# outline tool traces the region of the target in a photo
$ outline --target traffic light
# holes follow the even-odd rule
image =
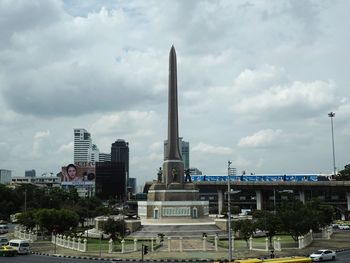
[[[143,247],[143,251],[144,253],[143,252],[144,255],[148,254],[148,246],[144,245]]]

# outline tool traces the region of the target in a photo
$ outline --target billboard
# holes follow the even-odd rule
[[[61,180],[62,184],[94,184],[95,182],[95,166],[90,164],[91,165],[70,164],[69,165],[62,167],[62,176]]]

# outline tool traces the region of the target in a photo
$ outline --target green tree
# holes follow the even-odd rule
[[[301,202],[297,200],[285,203],[277,210],[277,214],[280,220],[281,224],[281,230],[291,235],[294,240],[297,241],[299,236],[304,235],[311,229],[317,225],[315,211],[309,208]]]
[[[72,228],[74,228],[78,225],[79,217],[74,211],[72,211],[65,209],[56,210],[58,209],[40,209],[36,211],[35,216],[36,220],[40,227],[46,229],[50,234],[53,230],[55,225],[59,226],[59,231],[61,232],[66,231]]]
[[[317,231],[321,228],[331,224],[333,222],[334,216],[334,210],[332,206],[325,204],[318,199],[314,199],[306,203],[306,207],[310,210],[311,210],[314,215],[315,218],[314,223],[315,224],[312,228],[312,230]]]
[[[257,210],[253,212],[253,217],[256,221],[255,224],[257,228],[261,230],[266,232],[266,236],[269,238],[270,246],[272,245],[272,239],[277,233],[281,228],[281,226],[280,217],[274,213],[269,211],[263,210]]]
[[[18,223],[25,226],[26,228],[31,230],[32,229],[36,226],[37,223],[35,213],[33,210],[29,210],[31,211],[24,212],[18,215]]]
[[[110,234],[113,241],[114,241],[120,238],[124,237],[125,231],[125,224],[124,220],[115,220],[112,218],[108,218],[107,220],[102,226],[103,231],[107,234]]]
[[[238,233],[239,237],[246,241],[247,247],[249,247],[248,241],[249,239],[253,234],[256,228],[255,225],[252,220],[246,219],[244,220],[240,220],[233,223],[233,230]]]
[[[339,172],[335,179],[339,181],[349,181],[350,179],[350,164],[346,164],[348,165],[345,165],[344,169],[340,171]]]

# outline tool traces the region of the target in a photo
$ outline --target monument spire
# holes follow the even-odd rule
[[[182,159],[179,147],[179,140],[178,117],[178,110],[177,87],[177,69],[176,54],[174,46],[172,46],[170,51],[169,58],[169,68],[168,91],[168,145],[166,154],[165,159],[168,160],[182,160]]]
[[[163,182],[167,184],[167,185],[173,182],[176,183],[183,183],[184,167],[179,146],[179,139],[178,116],[178,108],[177,85],[177,67],[176,54],[174,46],[172,46],[169,55],[169,69],[168,92],[168,143],[167,150],[165,154],[165,161],[163,165],[164,171]]]

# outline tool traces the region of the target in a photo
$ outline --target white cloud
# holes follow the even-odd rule
[[[276,143],[277,140],[277,142],[282,138],[283,134],[282,130],[277,129],[279,130],[265,129],[267,130],[262,130],[257,132],[252,135],[244,137],[239,140],[238,145],[240,147],[266,147]]]
[[[228,147],[211,145],[201,142],[191,148],[191,151],[195,153],[198,152],[202,154],[211,154],[228,155],[234,152],[233,151],[232,149]]]
[[[57,151],[59,153],[71,153],[69,154],[73,153],[74,147],[74,143],[73,141],[71,142],[67,143],[69,144],[64,144],[59,147]]]
[[[285,118],[286,116],[296,118],[314,116],[324,112],[329,108],[336,104],[337,100],[334,83],[321,81],[316,81],[309,83],[304,83],[296,81],[287,86],[274,86],[258,94],[244,98],[237,104],[232,106],[233,111],[237,113],[252,114],[257,117],[272,116],[278,115]]]
[[[44,131],[39,131],[34,135],[34,139],[39,139],[47,137],[51,136],[50,135],[50,131],[48,130]]]

